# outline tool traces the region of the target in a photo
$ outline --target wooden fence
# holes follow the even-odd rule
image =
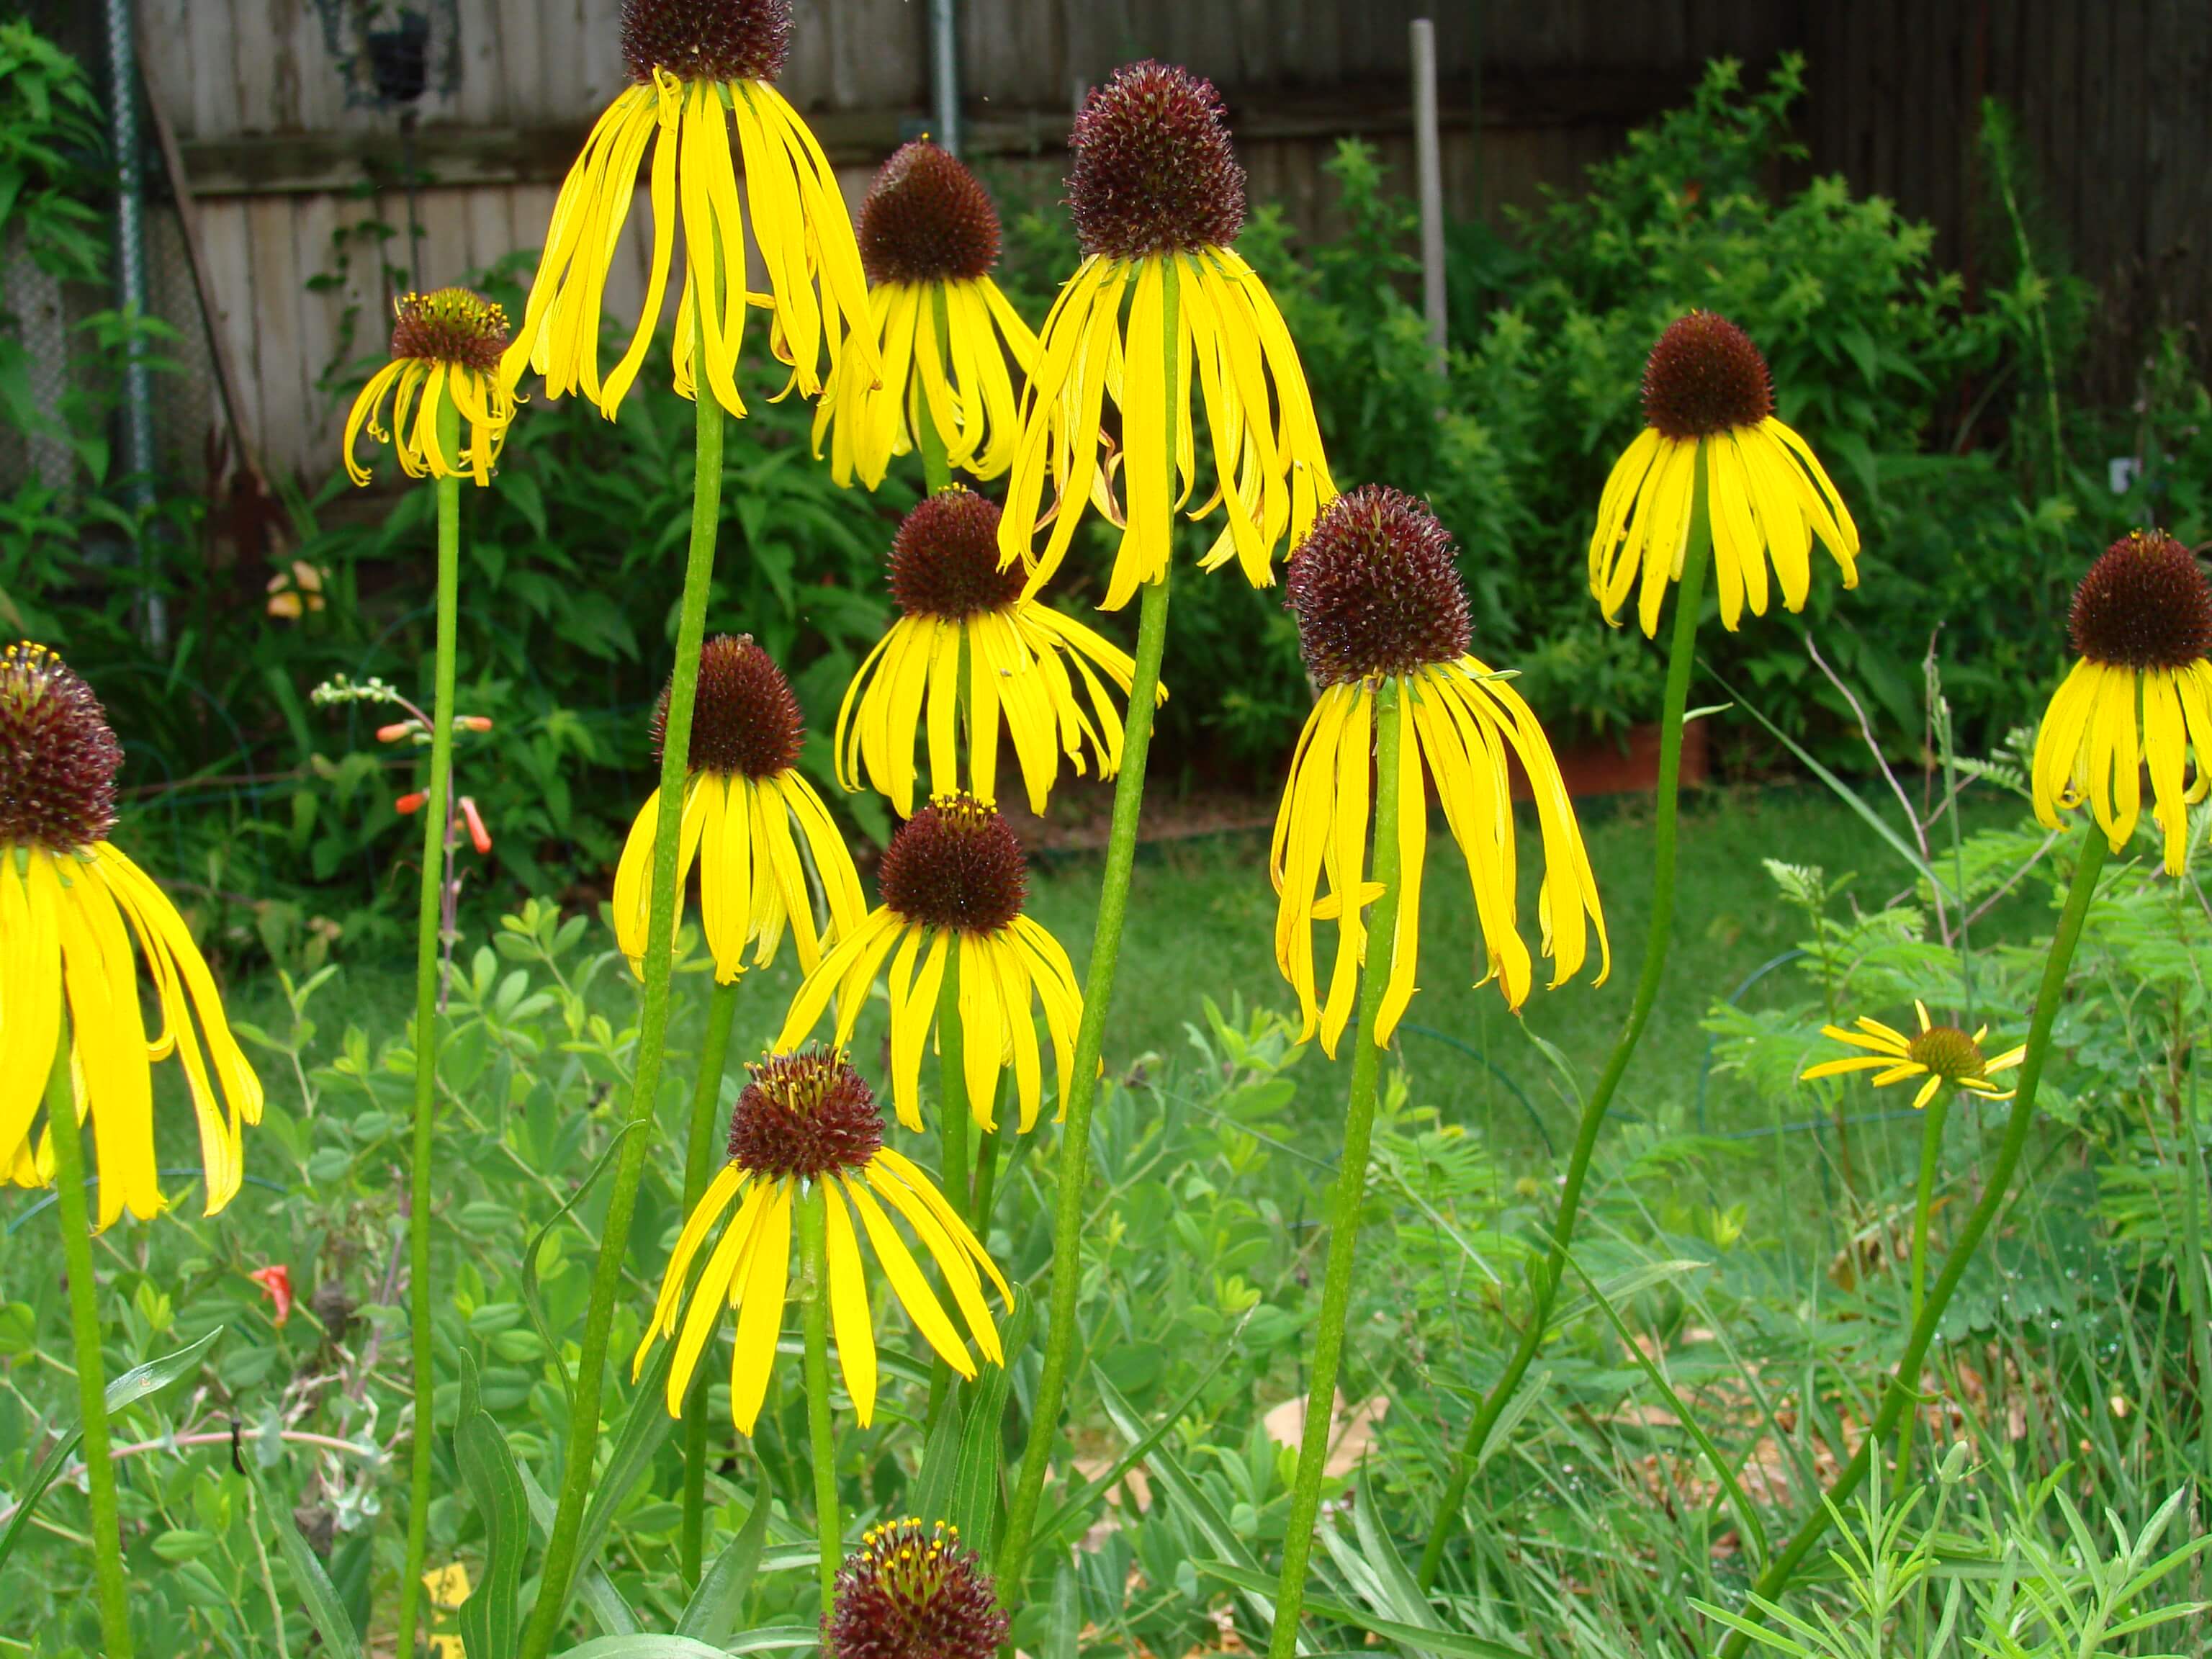
[[[1689,88],[1706,58],[1732,54],[1756,75],[1786,49],[1810,58],[1802,128],[1814,166],[1937,224],[1940,259],[1972,270],[1976,245],[1967,231],[1987,191],[1972,143],[1979,99],[1996,95],[2016,112],[2030,177],[2072,265],[2107,288],[2106,381],[2121,391],[2152,329],[2197,320],[2212,287],[2212,0],[958,0],[960,76],[969,151],[1050,180],[1060,171],[1069,112],[1082,88],[1139,55],[1186,62],[1224,88],[1255,199],[1279,201],[1305,228],[1326,225],[1329,195],[1320,166],[1345,134],[1370,138],[1410,191],[1407,23],[1425,14],[1438,26],[1448,206],[1486,216],[1560,186]],[[337,408],[322,375],[347,343],[372,349],[389,301],[384,262],[352,228],[404,226],[397,118],[365,100],[358,0],[138,0],[148,90],[174,143],[240,419],[266,466],[319,477],[333,464]],[[430,17],[432,88],[418,105],[423,276],[453,281],[539,240],[557,182],[592,117],[622,82],[614,0],[408,0]],[[927,120],[927,0],[798,0],[794,51],[782,84],[819,131],[855,197],[878,160]],[[74,0],[32,0],[31,11],[97,63],[96,9]],[[191,457],[216,406],[172,394],[169,453]],[[617,309],[637,304],[643,241],[633,229],[634,263],[611,299]],[[181,258],[180,225],[160,221],[156,250]]]

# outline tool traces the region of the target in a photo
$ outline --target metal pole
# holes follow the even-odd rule
[[[137,72],[132,0],[106,0],[105,9],[112,73],[110,139],[117,169],[116,246],[118,302],[128,316],[139,319],[148,313],[143,214],[143,180],[137,98]],[[125,463],[130,501],[143,514],[154,504],[153,476],[155,461],[150,373],[144,339],[135,331],[127,342],[125,375]],[[142,620],[149,643],[159,647],[167,644],[167,622],[165,600],[150,590],[143,595]]]
[[[1442,370],[1448,337],[1443,193],[1435,30],[1431,19],[1413,19],[1409,26],[1413,103],[1419,210],[1420,221],[1424,307],[1428,342]]]
[[[957,0],[929,0],[930,58],[936,144],[956,157],[961,153],[960,96],[957,48]]]

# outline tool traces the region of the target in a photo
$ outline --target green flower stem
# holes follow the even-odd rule
[[[1056,1436],[1075,1334],[1076,1302],[1080,1277],[1080,1237],[1090,1164],[1088,1144],[1107,1015],[1110,1005],[1133,869],[1170,593],[1168,573],[1142,589],[1138,644],[1091,953],[1089,962],[1058,1162],[1048,1323],[1038,1393],[997,1568],[996,1583],[1009,1608],[1018,1605],[1047,1468]]]
[[[1600,1127],[1643,1036],[1664,975],[1674,907],[1680,769],[1689,686],[1695,661],[1695,641],[1711,550],[1705,453],[1701,446],[1695,460],[1692,518],[1677,590],[1663,700],[1654,832],[1654,860],[1650,927],[1641,971],[1627,1019],[1595,1087],[1585,1102],[1562,1187],[1547,1261],[1533,1286],[1534,1300],[1519,1340],[1501,1376],[1480,1404],[1456,1453],[1419,1563],[1419,1583],[1424,1589],[1433,1583],[1474,1474],[1496,1424],[1516,1393],[1542,1342],[1564,1278],[1584,1186]]]
[[[950,942],[936,1009],[936,1025],[939,1066],[939,1103],[941,1146],[940,1186],[954,1212],[965,1218],[968,1208],[968,1143],[970,1111],[965,1086],[964,1034],[959,1014],[959,940],[956,934]],[[933,1429],[952,1387],[952,1371],[941,1357],[933,1362],[925,1423]]]
[[[950,487],[952,481],[946,442],[936,428],[927,396],[915,397],[916,441],[923,462],[926,493],[933,495]],[[932,294],[931,328],[938,346],[939,365],[949,365],[949,333],[946,302],[942,285],[937,285]]]
[[[1340,1162],[1331,1201],[1330,1235],[1299,1455],[1286,1524],[1285,1554],[1268,1650],[1270,1659],[1291,1659],[1295,1656],[1312,1542],[1328,1454],[1367,1174],[1382,1043],[1377,1028],[1392,966],[1400,895],[1399,801],[1401,702],[1398,681],[1386,678],[1376,698],[1372,875],[1380,890],[1368,918],[1369,933]]]
[[[720,1092],[740,981],[716,985],[710,999],[691,1110],[686,1151],[683,1209],[687,1218],[706,1188],[712,1172],[714,1131],[720,1119]],[[702,1561],[704,1489],[708,1455],[707,1371],[702,1367],[686,1401],[684,1415],[684,1468],[679,1533],[679,1570],[686,1594],[696,1587]]]
[[[2108,849],[2102,831],[2093,823],[2086,828],[2076,867],[2045,967],[2008,1125],[1980,1199],[1960,1229],[1912,1330],[1875,1418],[1850,1463],[1754,1584],[1745,1615],[1756,1619],[1759,1605],[1775,1601],[1869,1473],[1874,1449],[1887,1440],[1917,1391],[1914,1385],[1946,1309],[1983,1238],[2007,1202],[2008,1186],[2026,1147],[2057,1008],[2064,996],[2067,975]],[[1752,1638],[1740,1628],[1730,1633],[1717,1651],[1717,1659],[1741,1659]]]
[[[1917,1323],[1924,1307],[1927,1249],[1932,1202],[1951,1091],[1948,1085],[1939,1090],[1926,1109],[1911,1238],[1909,1328]],[[1911,1443],[1917,1413],[1908,1411],[1900,1420],[1897,1438],[1895,1490],[1903,1491],[1908,1478]],[[1911,1385],[1917,1389],[1917,1376]]]
[[[131,1659],[133,1650],[120,1538],[117,1486],[105,1401],[106,1382],[82,1152],[70,1068],[70,1035],[64,1021],[45,1094],[55,1167],[58,1215],[60,1224],[82,1426],[82,1447],[89,1490],[91,1540],[104,1650],[109,1659]]]
[[[1085,1194],[1091,1170],[1088,1141],[1136,848],[1170,591],[1171,559],[1140,592],[1139,632],[1097,912],[1064,1116],[1055,1194],[1049,1316],[1037,1395],[997,1566],[997,1586],[1010,1612],[1021,1601],[1030,1545],[1052,1448],[1055,1441],[1074,1340]],[[1170,261],[1163,271],[1164,407],[1172,411],[1178,406],[1179,290],[1175,264]]]
[[[842,1529],[836,1477],[830,1391],[829,1341],[830,1309],[824,1200],[822,1188],[816,1183],[799,1203],[800,1246],[808,1294],[804,1310],[805,1373],[811,1457],[815,1492],[819,1551],[820,1608],[825,1619],[832,1608],[836,1576],[842,1559]]]
[[[541,1583],[521,1648],[523,1659],[545,1659],[567,1606],[585,1504],[592,1492],[609,1335],[644,1162],[651,1149],[669,1015],[674,934],[680,897],[677,876],[678,839],[706,609],[710,592],[720,497],[725,414],[702,386],[696,400],[696,437],[692,521],[665,722],[653,860],[642,1001],[633,1085],[622,1146],[593,1270],[558,1504],[547,1546]]]
[[[454,720],[460,479],[449,475],[435,481],[437,552],[435,635],[429,775],[422,820],[414,1036],[415,1075],[408,1226],[410,1325],[414,1407],[405,1555],[400,1582],[399,1653],[412,1654],[422,1587],[434,1438],[434,1362],[430,1246],[441,934],[450,843],[453,732]],[[460,417],[450,398],[441,398],[438,416],[440,442],[448,456],[458,453]]]
[[[1006,1115],[1009,1103],[1001,1098],[994,1131],[979,1138],[972,1202],[966,1214],[971,1228],[988,1248],[994,1196],[994,1185],[1006,1137],[1018,1131],[1009,1127]]]

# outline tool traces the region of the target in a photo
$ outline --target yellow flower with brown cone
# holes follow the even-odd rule
[[[507,340],[507,322],[502,307],[465,288],[449,287],[425,294],[410,293],[396,300],[390,362],[373,374],[351,406],[343,435],[343,457],[352,483],[366,487],[372,477],[356,460],[356,447],[362,433],[393,447],[408,477],[471,477],[478,486],[488,484],[517,407],[512,388],[500,382],[496,370]],[[441,430],[441,416],[449,407],[456,416],[460,442],[451,455]],[[297,616],[297,598],[289,614]]]
[[[1027,861],[1011,828],[994,808],[969,795],[938,798],[896,830],[878,867],[881,902],[801,983],[775,1046],[787,1050],[807,1040],[835,1002],[835,1043],[847,1045],[878,974],[884,974],[889,998],[894,1106],[902,1125],[920,1130],[919,1073],[922,1053],[938,1023],[941,990],[953,975],[969,1112],[984,1131],[995,1127],[994,1096],[1002,1073],[1013,1070],[1019,1131],[1032,1128],[1042,1106],[1042,1062],[1031,1006],[1040,1007],[1054,1050],[1061,1101],[1066,1097],[1083,996],[1066,951],[1043,927],[1024,913]]]
[[[1166,568],[1176,514],[1201,519],[1219,505],[1226,521],[1200,563],[1209,570],[1234,559],[1255,587],[1272,584],[1273,550],[1286,535],[1297,541],[1335,491],[1298,354],[1265,283],[1231,246],[1245,217],[1244,183],[1212,86],[1186,70],[1148,61],[1125,66],[1087,99],[1073,131],[1069,200],[1084,257],[1041,329],[1000,532],[1002,557],[1034,564],[1042,581],[1059,568],[1088,500],[1122,531],[1102,608],[1116,610]],[[1215,477],[1201,485],[1193,409],[1203,408]],[[1106,400],[1120,410],[1119,453],[1101,457]],[[1035,537],[1048,521],[1051,534],[1040,551]],[[1117,472],[1127,501],[1112,493]]]
[[[260,1121],[263,1087],[232,1036],[213,976],[172,902],[108,837],[114,825],[114,777],[123,754],[90,688],[46,647],[25,641],[0,652],[0,750],[10,761],[0,776],[0,1167],[19,1186],[48,1185],[55,1176],[50,1127],[40,1127],[40,1108],[59,1047],[66,1042],[76,1113],[91,1122],[99,1179],[97,1224],[105,1229],[126,1212],[147,1219],[167,1206],[158,1180],[150,1062],[174,1055],[184,1071],[198,1132],[207,1214],[218,1212],[237,1194],[244,1170],[241,1125]],[[143,1020],[137,968],[142,957],[152,978],[163,1026],[149,1041]]]
[[[1107,685],[1127,693],[1134,668],[1130,656],[1092,629],[1034,598],[1022,569],[1000,566],[997,541],[1000,509],[987,499],[957,486],[925,498],[903,520],[894,538],[887,571],[891,594],[902,613],[858,669],[839,712],[835,738],[840,781],[856,791],[863,776],[905,817],[914,812],[917,746],[927,736],[928,797],[967,792],[995,803],[1001,726],[1010,739],[1030,810],[1042,816],[1063,760],[1076,771],[1110,779],[1120,765],[1124,722]],[[958,735],[967,727],[968,775],[961,776]]]
[[[2168,875],[2184,874],[2191,842],[2187,809],[2212,789],[2212,589],[2197,556],[2164,532],[2135,532],[2116,542],[2095,562],[2077,588],[2069,618],[2069,635],[2078,659],[2051,701],[2037,736],[2033,763],[2033,799],[2038,819],[2051,829],[2061,827],[2061,811],[2087,804],[2115,854],[2132,837],[2141,812],[2142,774],[2147,769]]]
[[[1869,1017],[1858,1017],[1853,1028],[1823,1026],[1823,1036],[1865,1052],[1810,1066],[1801,1075],[1808,1080],[1865,1071],[1877,1072],[1872,1081],[1877,1088],[1918,1079],[1920,1085],[1911,1105],[1917,1109],[1925,1107],[1947,1084],[1985,1100],[2002,1101],[2013,1098],[2013,1091],[2000,1089],[1993,1080],[1996,1073],[2018,1067],[2026,1056],[2024,1044],[1986,1058],[1981,1048],[1990,1029],[1984,1024],[1971,1035],[1954,1026],[1934,1023],[1924,1004],[1916,1000],[1917,1031],[1911,1036]]]
[[[1667,586],[1680,576],[1691,530],[1701,467],[1721,620],[1733,632],[1745,607],[1762,617],[1768,607],[1770,558],[1788,610],[1802,611],[1810,592],[1810,544],[1816,537],[1837,561],[1847,588],[1857,585],[1858,530],[1812,447],[1775,415],[1772,388],[1765,359],[1741,329],[1713,313],[1694,310],[1668,326],[1650,353],[1642,387],[1647,427],[1626,449],[1607,480],[1589,553],[1590,588],[1610,623],[1633,592],[1639,623],[1646,636],[1655,636]]]
[[[639,369],[665,304],[678,225],[683,229],[684,265],[676,340],[675,386],[684,397],[696,396],[700,380],[732,417],[745,413],[735,376],[749,307],[766,309],[772,317],[771,346],[803,394],[817,396],[843,351],[853,350],[876,376],[864,275],[836,175],[807,125],[774,85],[787,54],[792,21],[789,0],[627,0],[622,12],[621,51],[632,82],[601,113],[559,192],[520,331],[501,362],[501,384],[517,386],[526,369],[542,375],[552,397],[581,391],[611,420]],[[653,234],[643,307],[627,349],[603,374],[598,352],[605,293],[648,147]],[[745,286],[749,252],[766,270],[769,291],[753,295]]]
[[[1000,224],[988,192],[963,162],[923,137],[904,145],[881,167],[862,205],[857,229],[881,372],[854,353],[842,359],[817,409],[812,441],[817,459],[828,437],[833,476],[838,483],[879,487],[893,458],[918,451],[925,417],[944,446],[948,466],[983,481],[1000,477],[1012,464],[1018,425],[1012,362],[1025,377],[1033,368],[1036,338],[990,276],[1000,251]]]
[[[827,946],[851,933],[865,915],[865,901],[848,849],[822,800],[796,765],[805,737],[799,704],[780,668],[749,635],[707,640],[702,651],[675,879],[681,889],[697,860],[705,934],[719,983],[732,983],[750,966],[769,965],[789,931],[802,972],[813,969]],[[650,927],[653,848],[661,802],[656,789],[634,820],[617,866],[612,908],[618,943],[634,969],[640,972]],[[668,694],[665,688],[651,726],[654,757],[661,757]],[[826,918],[817,923],[810,872],[823,894]]]
[[[1422,504],[1395,489],[1369,484],[1335,499],[1322,515],[1288,565],[1287,597],[1309,672],[1323,689],[1298,742],[1273,831],[1269,868],[1279,897],[1275,940],[1278,965],[1299,997],[1305,1037],[1316,1031],[1332,1054],[1350,1016],[1368,943],[1363,913],[1377,891],[1367,875],[1376,700],[1383,684],[1395,682],[1401,725],[1398,813],[1401,884],[1390,971],[1376,1034],[1385,1045],[1416,991],[1422,882],[1429,823],[1427,781],[1433,779],[1449,830],[1465,856],[1488,968],[1510,1006],[1519,1009],[1532,987],[1532,957],[1519,931],[1516,837],[1507,757],[1528,777],[1534,797],[1546,868],[1538,902],[1544,951],[1553,958],[1554,986],[1580,970],[1595,929],[1601,982],[1610,970],[1609,946],[1594,875],[1559,768],[1536,717],[1507,680],[1470,653],[1472,624],[1449,536]],[[1313,928],[1325,921],[1337,924],[1337,950],[1325,1001],[1318,994]]]
[[[669,1414],[679,1417],[700,1358],[726,1307],[737,1312],[730,1380],[732,1418],[741,1433],[752,1434],[774,1363],[788,1293],[795,1206],[818,1198],[824,1209],[828,1300],[838,1362],[860,1424],[872,1420],[879,1372],[869,1287],[860,1242],[864,1237],[896,1298],[933,1349],[963,1377],[977,1375],[969,1341],[992,1364],[1004,1364],[1003,1350],[982,1290],[986,1279],[1007,1302],[1010,1288],[981,1243],[920,1167],[883,1144],[881,1115],[872,1091],[839,1054],[819,1047],[776,1054],[757,1065],[732,1114],[727,1160],[692,1209],[675,1244],[632,1369],[635,1382],[655,1343],[673,1338],[676,1346],[665,1395]],[[893,1216],[904,1223],[940,1273],[968,1332],[963,1339],[931,1287]],[[709,1236],[728,1218],[695,1282],[690,1276]]]

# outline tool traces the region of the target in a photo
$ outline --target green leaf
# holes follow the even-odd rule
[[[611,1636],[633,1635],[641,1629],[637,1616],[601,1569],[593,1565],[577,1574],[578,1593],[605,1632]],[[517,1468],[529,1509],[537,1540],[549,1539],[558,1514],[555,1500],[544,1492],[526,1468]]]
[[[1063,1557],[1056,1570],[1042,1659],[1079,1659],[1080,1607],[1079,1583],[1073,1559]]]
[[[555,1230],[590,1191],[600,1176],[614,1161],[627,1136],[639,1125],[629,1122],[613,1136],[603,1153],[566,1200],[532,1237],[524,1251],[520,1270],[521,1300],[532,1323],[550,1354],[560,1355],[562,1348],[544,1313],[538,1261],[542,1247]],[[574,1387],[565,1364],[556,1368],[567,1401],[573,1411]]]
[[[1341,1621],[1417,1650],[1460,1659],[1530,1659],[1524,1650],[1461,1632],[1410,1625],[1379,1617],[1311,1594],[1305,1600],[1305,1610],[1319,1617]],[[1248,1593],[1272,1595],[1278,1587],[1276,1578],[1249,1566],[1198,1559],[1192,1563],[1199,1572],[1219,1578]]]
[[[595,1565],[616,1514],[647,1473],[675,1422],[663,1405],[666,1376],[672,1362],[676,1345],[663,1342],[635,1390],[619,1437],[595,1484],[578,1536],[575,1576],[579,1578]]]
[[[744,1605],[759,1566],[772,1507],[764,1480],[757,1491],[750,1512],[744,1527],[708,1569],[678,1623],[678,1634],[708,1642],[723,1641],[734,1632],[742,1617]]]
[[[325,1650],[337,1659],[362,1659],[360,1635],[337,1589],[320,1562],[301,1534],[288,1506],[272,1500],[262,1475],[251,1461],[245,1462],[246,1472],[265,1524],[274,1532],[280,1552],[313,1626]]]
[[[728,1650],[687,1637],[673,1635],[637,1634],[594,1638],[564,1652],[558,1659],[721,1659]]]
[[[945,1518],[988,1558],[995,1548],[994,1525],[999,1510],[999,1475],[1004,1445],[1003,1418],[1011,1372],[1003,1365],[989,1365],[960,1390],[965,1398],[963,1426]],[[1026,1350],[1035,1308],[1024,1285],[1014,1283],[1013,1309],[1002,1330],[1003,1352],[1012,1358]]]
[[[187,1347],[147,1362],[124,1372],[107,1385],[103,1397],[111,1419],[132,1405],[148,1401],[196,1370],[226,1328],[219,1326]],[[4,1564],[27,1528],[35,1507],[82,1440],[81,1424],[52,1446],[28,1476],[0,1534],[0,1564]]]
[[[963,1390],[951,1390],[937,1420],[928,1432],[916,1479],[908,1490],[905,1508],[918,1516],[932,1520],[944,1517],[950,1508],[962,1442],[962,1423],[965,1403]]]
[[[488,1534],[484,1577],[460,1610],[459,1622],[465,1650],[471,1659],[510,1659],[516,1650],[522,1559],[529,1541],[529,1524],[522,1482],[513,1455],[495,1422],[480,1406],[475,1366],[465,1352],[461,1357],[461,1405],[453,1438],[457,1463]]]

